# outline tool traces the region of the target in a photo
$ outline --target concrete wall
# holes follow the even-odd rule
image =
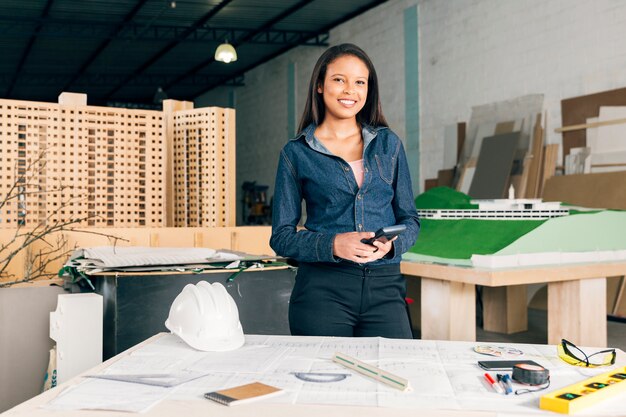
[[[442,138],[444,125],[469,119],[472,106],[508,99],[528,94],[541,93],[545,96],[544,106],[548,112],[547,143],[561,143],[561,135],[553,131],[561,125],[560,101],[565,98],[626,86],[626,44],[623,40],[626,35],[626,2],[618,0],[452,0],[447,1],[426,1],[420,6],[421,74],[422,127],[421,132],[422,158],[425,177],[434,178],[442,157]]]
[[[421,179],[435,177],[443,162],[443,126],[470,119],[472,106],[508,99],[531,93],[543,93],[548,114],[548,143],[560,143],[561,137],[552,130],[560,125],[560,99],[626,86],[626,43],[622,41],[626,33],[626,1],[617,0],[391,0],[341,25],[330,32],[330,44],[353,42],[364,48],[375,64],[380,80],[383,108],[391,126],[402,138],[406,138],[407,117],[418,117],[406,110],[405,43],[405,14],[417,5],[419,41],[419,160],[411,165]],[[299,47],[245,74],[245,87],[234,88],[234,103],[237,110],[237,174],[238,190],[245,179],[269,185],[271,196],[279,150],[288,138],[287,101],[288,65],[295,62],[296,117],[302,112],[311,70],[323,47]],[[225,105],[233,101],[227,88],[211,91],[196,101],[196,106]]]

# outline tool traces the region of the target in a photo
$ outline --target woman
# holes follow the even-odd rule
[[[356,336],[377,336],[393,338],[412,338],[405,305],[406,284],[400,272],[401,255],[413,245],[419,231],[419,222],[414,204],[409,171],[402,142],[388,127],[381,108],[376,72],[371,61],[364,51],[352,44],[343,44],[327,49],[318,60],[311,78],[306,105],[299,127],[300,134],[286,144],[280,154],[274,195],[272,236],[270,244],[277,254],[298,260],[299,267],[289,306],[290,329],[293,335]],[[376,241],[369,245],[360,240],[372,237],[379,228],[396,224],[406,224],[406,231],[395,239],[386,243]],[[307,217],[304,230],[296,231],[300,220],[302,199],[306,204]]]

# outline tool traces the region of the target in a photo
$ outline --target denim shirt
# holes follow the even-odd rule
[[[364,179],[360,189],[348,162],[330,152],[314,135],[316,125],[312,124],[283,147],[279,158],[273,203],[272,235],[269,243],[278,255],[304,262],[350,262],[333,256],[333,242],[336,234],[348,232],[374,232],[382,227],[398,224],[405,224],[407,228],[397,239],[389,256],[372,262],[367,265],[378,265],[400,263],[401,255],[415,243],[420,225],[414,202],[408,165],[402,142],[391,130],[385,127],[374,128],[364,125],[362,129],[363,147]],[[307,217],[304,230],[297,231],[296,227],[300,220],[302,198],[306,204]]]

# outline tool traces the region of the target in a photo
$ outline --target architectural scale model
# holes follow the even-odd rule
[[[423,218],[436,219],[471,219],[494,220],[539,220],[564,216],[569,215],[569,210],[561,208],[561,202],[544,202],[540,199],[517,199],[513,198],[514,193],[510,190],[508,199],[470,200],[471,204],[478,205],[478,209],[440,209],[434,210],[422,209],[418,210],[419,216]]]
[[[17,197],[0,207],[0,228],[14,228],[21,225],[32,226],[45,221],[63,221],[88,217],[84,227],[235,226],[235,110],[212,107],[193,110],[193,103],[165,99],[162,111],[87,106],[86,94],[61,93],[58,104],[0,99],[0,202],[10,192]]]

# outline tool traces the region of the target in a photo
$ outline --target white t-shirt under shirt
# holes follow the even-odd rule
[[[359,187],[360,188],[363,182],[364,176],[364,166],[363,159],[362,159],[351,162],[348,162],[352,170],[355,177],[355,179]]]

